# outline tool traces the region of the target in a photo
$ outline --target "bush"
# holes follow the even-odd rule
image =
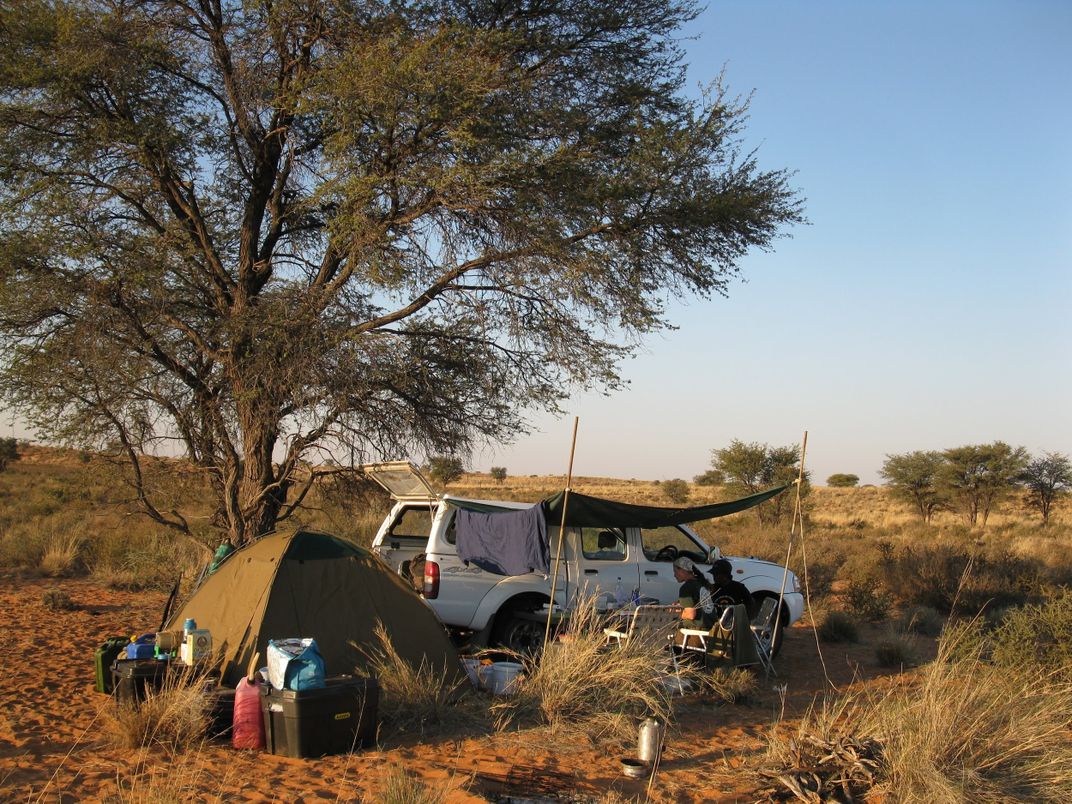
[[[842,488],[848,488],[855,487],[859,482],[859,476],[854,474],[842,473],[835,473],[827,478],[826,484],[831,487]]]
[[[818,629],[819,638],[824,642],[837,643],[849,642],[854,643],[859,642],[859,631],[856,619],[843,611],[831,611],[826,615]]]
[[[72,600],[67,592],[56,587],[53,587],[44,591],[42,595],[42,602],[45,607],[52,611],[67,611],[74,610],[76,607]]]
[[[662,490],[664,495],[672,502],[679,504],[683,504],[688,500],[690,493],[688,483],[682,479],[672,479],[665,481],[662,485]]]
[[[875,655],[879,665],[885,668],[902,668],[916,665],[919,661],[919,655],[915,642],[911,636],[901,633],[891,631],[880,638],[875,647]]]
[[[989,655],[994,663],[1002,667],[1013,668],[1033,667],[1048,668],[1065,674],[1066,678],[1072,681],[1072,591],[1065,589],[1041,605],[1031,605],[1008,611],[1002,621],[988,636]]]
[[[430,479],[442,485],[446,485],[462,477],[465,471],[463,462],[458,458],[450,456],[431,456],[428,462],[427,469]]]
[[[931,637],[936,637],[940,635],[945,625],[945,618],[933,608],[918,605],[903,612],[899,620],[899,626],[902,632]]]
[[[849,611],[861,618],[871,622],[883,620],[888,616],[892,603],[890,595],[884,591],[879,583],[875,578],[868,576],[859,576],[849,580],[845,592],[845,603]]]
[[[491,477],[500,485],[504,482],[507,476],[507,469],[504,467],[492,467],[490,470]]]

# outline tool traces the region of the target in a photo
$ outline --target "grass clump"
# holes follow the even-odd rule
[[[516,722],[532,722],[550,727],[553,732],[581,732],[593,738],[623,739],[635,737],[636,718],[649,715],[668,723],[671,713],[671,684],[673,680],[669,653],[641,640],[631,640],[618,647],[607,647],[602,622],[595,610],[594,599],[589,598],[578,605],[571,615],[568,641],[554,641],[537,657],[526,660],[525,679],[517,695],[494,702],[491,709],[501,730]],[[682,675],[693,676],[697,670],[682,668]]]
[[[202,684],[194,680],[187,683],[168,683],[160,690],[146,689],[146,699],[136,704],[121,702],[114,707],[108,707],[101,714],[101,736],[108,746],[123,748],[141,748],[158,747],[173,752],[183,752],[202,745],[209,725],[209,701]]]
[[[472,708],[458,705],[468,683],[459,668],[435,668],[424,661],[416,668],[399,655],[383,625],[379,623],[375,630],[375,646],[366,652],[370,659],[370,669],[380,685],[378,710],[382,725],[386,731],[398,734],[415,733],[423,735],[430,731],[461,727],[472,723],[477,718]]]
[[[899,619],[898,626],[903,633],[929,637],[936,637],[940,635],[945,625],[945,619],[939,612],[932,608],[924,606],[916,606],[904,611]]]
[[[878,640],[875,646],[875,657],[880,666],[886,668],[902,668],[914,666],[919,662],[919,654],[914,638],[910,635],[890,630]]]
[[[695,678],[698,684],[700,693],[709,696],[726,703],[737,703],[747,700],[755,691],[758,685],[757,675],[745,669],[735,668],[715,668],[712,672],[696,674]]]
[[[819,638],[824,642],[835,643],[858,643],[860,639],[858,621],[851,615],[842,611],[835,610],[827,613],[818,629]]]
[[[74,610],[76,606],[67,592],[57,587],[53,587],[44,591],[42,595],[42,602],[46,609],[53,611],[69,611]]]
[[[445,800],[447,791],[443,789],[436,790],[430,789],[425,783],[415,776],[410,774],[402,767],[394,767],[388,775],[378,800],[383,804],[439,804]]]
[[[883,694],[852,693],[825,702],[804,717],[796,734],[776,733],[772,739],[765,779],[785,777],[795,784],[807,769],[792,766],[802,739],[879,747],[867,789],[856,789],[853,795],[869,794],[901,802],[979,802],[983,804],[1011,801],[1063,802],[1072,799],[1072,741],[1068,740],[1072,717],[1072,684],[1049,664],[1029,657],[1010,667],[988,659],[989,638],[976,627],[948,628],[939,642],[939,658]]]

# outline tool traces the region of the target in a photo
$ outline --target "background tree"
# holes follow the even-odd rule
[[[1055,502],[1072,488],[1072,463],[1067,456],[1058,453],[1050,452],[1040,457],[1029,460],[1017,479],[1028,491],[1028,504],[1040,513],[1044,523],[1048,523],[1050,513]]]
[[[855,487],[859,482],[859,476],[854,474],[846,473],[835,473],[828,477],[826,482],[828,486],[840,488],[848,488]]]
[[[962,515],[969,526],[974,527],[978,524],[985,527],[990,513],[998,502],[1012,490],[1027,461],[1027,454],[1023,447],[1014,448],[1000,441],[982,445],[970,445],[944,450],[936,477],[936,481],[939,492]]]
[[[320,474],[324,448],[353,462],[410,454],[468,454],[476,443],[508,440],[524,429],[526,410],[554,409],[572,390],[619,387],[618,365],[644,334],[665,326],[665,298],[725,292],[744,253],[769,244],[802,213],[785,171],[764,172],[740,143],[747,107],[715,83],[698,101],[685,97],[678,29],[697,13],[691,0],[568,3],[476,2],[230,2],[226,0],[26,0],[0,7],[0,396],[50,438],[87,446],[118,440],[145,513],[183,533],[191,529],[179,512],[158,505],[141,466],[146,453],[181,450],[208,474],[218,502],[214,521],[235,545],[266,532],[294,512]]]
[[[462,477],[465,472],[464,464],[461,459],[453,456],[431,456],[425,468],[429,478],[442,485],[448,484]]]
[[[690,491],[688,484],[685,480],[677,478],[665,481],[661,485],[663,493],[671,502],[678,504],[683,504],[689,499]]]
[[[723,476],[730,491],[737,495],[753,494],[771,487],[793,482],[799,477],[799,447],[795,445],[783,447],[772,447],[768,444],[748,443],[735,439],[727,448],[712,450],[712,470]],[[761,523],[778,523],[789,512],[793,497],[787,494],[780,494],[770,501],[755,507]],[[805,471],[801,492],[802,498],[810,492],[809,476]]]
[[[935,512],[941,509],[943,502],[937,487],[937,473],[943,459],[940,453],[933,451],[914,451],[908,453],[887,455],[880,473],[895,496],[910,503],[924,522],[930,522]]]
[[[6,469],[8,464],[19,459],[18,445],[15,437],[5,437],[0,439],[0,473]]]
[[[507,469],[504,467],[492,467],[490,470],[491,477],[501,486],[507,477]]]
[[[703,486],[717,486],[725,484],[725,477],[722,473],[712,469],[709,469],[701,474],[693,477],[693,481],[696,485]]]

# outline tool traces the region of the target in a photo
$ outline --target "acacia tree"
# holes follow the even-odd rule
[[[989,516],[995,505],[1013,489],[1017,479],[1027,460],[1026,450],[1022,447],[1014,448],[999,440],[989,444],[964,446],[945,450],[942,454],[942,461],[935,476],[939,493],[960,512],[969,526],[974,527],[978,524],[985,527]]]
[[[774,447],[756,442],[747,443],[734,439],[727,448],[712,450],[712,471],[723,478],[731,492],[738,494],[754,494],[776,485],[792,483],[799,477],[799,446]],[[782,494],[756,507],[757,515],[762,523],[778,523],[788,511],[791,499],[789,495]],[[810,492],[809,473],[805,471],[800,493],[803,498]]]
[[[1040,513],[1043,523],[1047,523],[1054,503],[1072,487],[1072,463],[1067,456],[1058,453],[1050,452],[1028,462],[1018,477],[1018,481],[1027,489],[1029,505]]]
[[[478,440],[507,440],[523,428],[526,409],[554,408],[572,388],[617,388],[619,363],[644,334],[666,325],[662,300],[672,295],[725,293],[742,254],[765,247],[802,213],[785,171],[763,171],[740,144],[746,105],[715,82],[699,101],[686,98],[676,31],[696,14],[691,0],[561,2],[273,0],[25,0],[0,6],[0,393],[47,436],[89,446],[118,440],[130,463],[131,480],[148,515],[186,533],[186,519],[157,505],[141,469],[143,455],[175,444],[210,476],[218,501],[215,522],[235,545],[268,531],[298,507],[318,473],[309,467],[325,445],[354,461],[401,454],[467,453]]]
[[[943,502],[937,487],[937,474],[943,459],[940,453],[933,451],[914,451],[908,453],[888,455],[880,471],[894,495],[912,504],[924,522],[929,522],[936,511],[941,509]]]

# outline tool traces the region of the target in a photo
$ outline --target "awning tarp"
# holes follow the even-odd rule
[[[631,504],[613,501],[574,492],[570,492],[566,513],[566,525],[584,527],[629,527],[654,528],[688,523],[725,516],[749,509],[776,496],[792,486],[788,484],[736,500],[693,507],[662,507]],[[543,502],[545,514],[549,526],[557,526],[561,521],[565,492],[560,492]]]

